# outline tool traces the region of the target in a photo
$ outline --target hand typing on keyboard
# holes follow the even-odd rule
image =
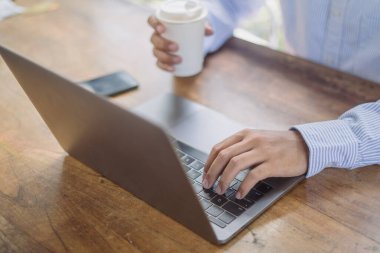
[[[306,173],[308,160],[308,151],[307,147],[299,133],[295,131],[265,131],[249,129],[245,129],[235,134],[214,146],[205,165],[202,184],[204,188],[208,189],[212,187],[219,176],[221,177],[214,190],[220,195],[225,193],[231,183],[239,172],[249,167],[252,168],[238,188],[236,195],[237,200],[245,197],[252,187],[262,180],[269,177],[287,177],[298,176]]]

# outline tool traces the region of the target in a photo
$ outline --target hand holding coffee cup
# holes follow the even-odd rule
[[[202,70],[203,64],[203,45],[204,35],[210,35],[213,33],[211,27],[205,24],[207,13],[206,9],[197,1],[193,0],[171,0],[166,2],[157,10],[156,15],[149,17],[148,22],[155,31],[151,37],[151,41],[154,47],[153,53],[157,59],[157,64],[161,69],[172,72],[177,76],[189,76],[197,74]]]

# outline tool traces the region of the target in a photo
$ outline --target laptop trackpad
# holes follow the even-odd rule
[[[211,149],[214,145],[240,130],[241,130],[245,127],[229,119],[223,115],[214,111],[210,109],[206,108],[206,109],[198,112],[188,117],[179,124],[175,126],[170,129],[170,133],[176,138],[208,154]]]
[[[164,94],[133,109],[134,112],[141,116],[150,120],[164,128],[171,136],[206,153],[209,153],[210,149],[217,143],[240,130],[246,127],[246,126],[236,122],[217,112],[202,105],[172,94]]]

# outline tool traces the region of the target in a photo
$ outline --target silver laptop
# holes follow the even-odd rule
[[[216,244],[226,243],[283,195],[303,179],[303,176],[290,178],[270,178],[258,183],[242,201],[234,198],[235,193],[248,170],[240,172],[225,194],[220,196],[209,190],[203,189],[201,185],[202,173],[208,150],[217,142],[244,127],[214,111],[173,94],[165,94],[132,110],[126,110],[103,98],[86,90],[64,78],[1,46],[0,53],[14,75],[62,147],[68,154],[97,171],[118,185],[185,226],[202,237]]]

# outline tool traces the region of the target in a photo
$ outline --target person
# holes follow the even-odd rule
[[[306,178],[317,174],[327,167],[351,169],[380,163],[380,100],[369,103],[361,104],[342,114],[338,119],[293,126],[289,131],[272,131],[245,129],[229,137],[212,148],[204,169],[203,187],[212,188],[218,177],[220,177],[219,183],[214,187],[217,194],[223,194],[231,182],[240,171],[248,167],[252,167],[236,193],[236,198],[242,199],[258,181],[271,177],[288,177],[306,174]],[[373,0],[363,3],[359,1],[335,0],[301,1],[293,0],[281,0],[281,6],[288,45],[296,55],[338,69],[355,74],[370,80],[380,83],[380,0]],[[205,53],[216,52],[232,34],[234,29],[242,18],[250,14],[262,4],[263,0],[250,1],[232,0],[213,1],[206,1],[209,11],[209,23],[205,28],[206,36]],[[150,40],[154,46],[153,53],[157,59],[157,65],[164,70],[172,72],[182,59],[174,53],[179,49],[175,42],[166,40],[161,35],[166,29],[154,16],[150,16],[148,22],[154,30]]]

